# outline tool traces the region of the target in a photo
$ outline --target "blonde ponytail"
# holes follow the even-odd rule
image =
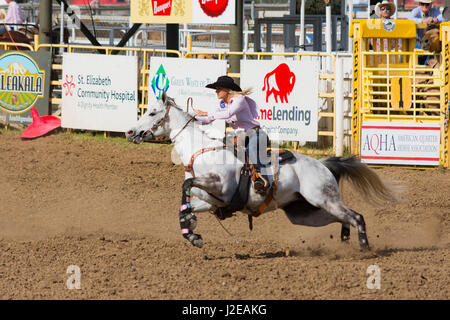
[[[233,96],[238,94],[241,95],[246,96],[251,94],[252,92],[252,88],[248,88],[244,90],[239,92],[231,90],[230,92],[232,95]]]

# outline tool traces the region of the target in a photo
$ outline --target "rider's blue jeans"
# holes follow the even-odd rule
[[[261,128],[257,127],[246,131],[245,146],[251,162],[255,167],[256,170],[261,173],[261,168],[266,166],[270,162],[270,158],[267,155],[267,148],[269,144],[269,140],[267,135]]]

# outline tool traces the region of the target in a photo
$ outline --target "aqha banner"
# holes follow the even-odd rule
[[[182,0],[131,0],[130,14],[132,23],[181,23],[204,24],[235,24],[236,0],[190,0],[186,1]]]
[[[436,166],[439,165],[440,127],[440,123],[391,123],[363,122],[361,129],[361,160],[366,163],[377,164],[416,165]]]
[[[254,61],[242,60],[241,65],[241,89],[252,88],[252,93],[250,97],[254,99],[259,107],[259,115],[257,119],[271,140],[301,141],[299,142],[317,141],[318,125],[318,107],[319,65],[318,60],[298,61]]]
[[[160,98],[164,90],[170,98],[174,98],[177,105],[186,109],[188,99],[192,98],[194,107],[206,112],[214,110],[220,105],[215,90],[206,88],[205,86],[216,81],[218,77],[226,74],[227,62],[223,60],[195,59],[169,58],[151,57],[150,62],[148,99],[149,105],[157,102]],[[222,120],[217,120],[207,125],[202,125],[202,129],[208,132],[209,135],[218,138],[224,137],[225,131],[225,122]]]
[[[62,110],[62,127],[67,128],[117,132],[126,132],[137,120],[137,57],[129,56],[110,56],[94,54],[64,53],[63,58]]]

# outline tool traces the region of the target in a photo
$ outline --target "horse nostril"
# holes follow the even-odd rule
[[[128,135],[131,135],[133,132],[133,130],[129,130],[125,133]]]

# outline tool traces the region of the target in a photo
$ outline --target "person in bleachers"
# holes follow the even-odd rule
[[[394,14],[396,11],[396,7],[394,3],[390,3],[389,1],[382,1],[384,2],[379,2],[375,7],[375,13],[379,18],[384,19],[391,19],[391,18]]]
[[[444,21],[444,19],[439,9],[432,7],[433,0],[419,0],[419,6],[412,10],[408,18],[410,20],[412,20],[419,24],[421,23],[428,24],[438,24]],[[416,48],[421,49],[421,44],[420,42],[424,35],[425,29],[421,28],[417,28],[416,35]],[[419,56],[419,64],[424,65],[431,56],[425,56],[421,55],[423,56]]]
[[[5,0],[6,3],[8,3],[8,11],[4,21],[7,24],[22,24],[23,22],[23,14],[21,9],[19,5],[13,0]],[[6,27],[4,23],[3,25],[0,28],[0,33],[6,31]],[[10,26],[7,28],[12,29],[17,29],[17,26]]]

